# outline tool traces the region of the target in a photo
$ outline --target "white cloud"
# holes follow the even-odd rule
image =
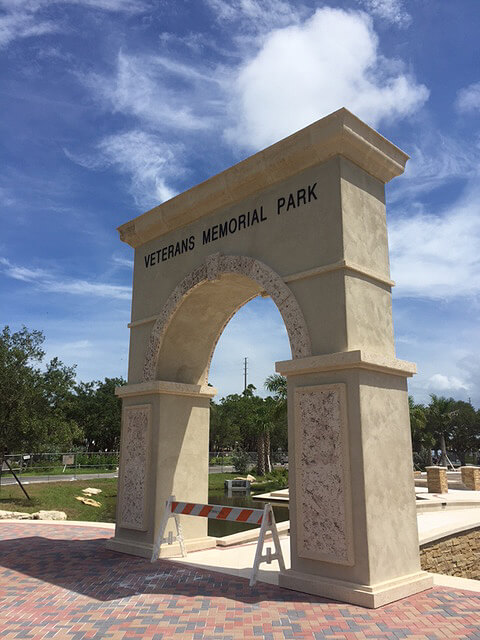
[[[460,113],[465,113],[480,110],[480,82],[476,82],[460,90],[457,95],[455,106]]]
[[[63,150],[71,160],[86,168],[96,170],[114,167],[122,173],[128,174],[131,178],[130,190],[137,204],[146,207],[156,205],[173,197],[177,192],[166,183],[169,179],[174,177],[179,171],[179,163],[182,153],[182,146],[165,144],[159,136],[136,129],[131,131],[105,137],[97,146],[97,155],[75,154],[65,149]]]
[[[316,11],[313,16],[302,24],[275,30],[268,35],[257,54],[240,66],[228,88],[232,98],[231,106],[233,125],[227,132],[227,139],[237,145],[258,148],[268,145],[343,106],[349,109],[375,127],[382,121],[406,117],[421,107],[428,98],[429,93],[426,87],[418,84],[405,72],[393,71],[391,62],[382,58],[378,51],[378,40],[369,18],[365,14],[327,8]]]
[[[92,282],[87,280],[68,278],[63,278],[42,269],[33,269],[13,264],[8,260],[2,257],[0,257],[0,264],[3,268],[2,270],[5,275],[13,279],[33,284],[38,290],[56,294],[63,293],[75,295],[90,296],[123,300],[131,300],[131,288],[123,285],[113,285],[105,283]]]
[[[421,212],[407,215],[391,221],[389,227],[389,236],[391,252],[392,276],[396,281],[395,295],[399,297],[418,296],[429,298],[454,298],[460,296],[477,296],[480,292],[480,190],[475,186],[466,191],[461,198],[446,209],[436,214]]]
[[[448,376],[438,373],[430,377],[427,383],[427,388],[433,391],[442,392],[449,391],[468,390],[471,386],[458,378],[454,376]]]
[[[405,117],[420,107],[427,98],[429,92],[404,72],[401,61],[382,58],[378,51],[378,41],[367,14],[324,8],[305,21],[305,7],[284,2],[249,0],[208,0],[219,22],[232,23],[234,60],[242,59],[241,63],[208,65],[190,50],[183,59],[179,56],[132,55],[121,51],[116,56],[114,74],[86,74],[80,78],[105,109],[134,119],[133,130],[104,138],[99,144],[97,156],[67,153],[71,159],[93,169],[112,166],[132,177],[131,191],[138,205],[151,206],[174,195],[173,177],[182,171],[182,146],[171,142],[189,135],[189,145],[210,144],[213,136],[223,135],[235,147],[259,148],[268,145],[342,106],[346,106],[375,126],[379,121]],[[250,24],[256,25],[246,47],[245,35]]]
[[[405,27],[409,25],[412,18],[405,9],[403,0],[360,0],[361,3],[370,14],[387,22],[400,27]]]

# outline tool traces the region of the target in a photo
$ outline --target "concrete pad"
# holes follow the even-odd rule
[[[434,582],[434,586],[450,587],[451,588],[472,591],[480,594],[480,581],[476,580],[457,577],[440,574],[431,574]]]
[[[457,509],[438,511],[430,513],[421,513],[417,514],[417,518],[419,534],[419,539],[420,545],[428,543],[443,537],[464,531],[476,527],[480,527],[480,508],[473,508],[469,509]]]
[[[257,545],[255,541],[238,546],[225,548],[220,548],[190,553],[184,558],[180,557],[168,559],[171,561],[189,565],[196,567],[250,579]],[[275,559],[271,564],[261,564],[258,576],[258,581],[278,585],[279,568],[278,563]],[[290,537],[285,537],[280,540],[286,568],[290,568]],[[273,544],[267,542],[264,546],[264,550]]]

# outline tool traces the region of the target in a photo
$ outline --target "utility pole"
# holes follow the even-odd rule
[[[246,356],[244,359],[244,392],[247,388],[247,363],[248,359]]]

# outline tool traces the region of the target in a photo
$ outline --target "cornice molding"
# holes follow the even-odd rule
[[[146,242],[238,202],[309,168],[324,162],[334,156],[340,155],[348,159],[379,180],[384,183],[403,173],[408,156],[398,148],[347,110],[342,108],[205,181],[118,227],[121,240],[136,248]]]

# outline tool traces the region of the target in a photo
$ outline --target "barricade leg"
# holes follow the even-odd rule
[[[173,542],[179,542],[182,555],[182,557],[186,557],[186,551],[184,542],[183,531],[179,518],[176,514],[172,513],[172,504],[175,500],[175,496],[171,495],[166,503],[165,509],[157,536],[154,545],[151,560],[153,562],[158,559],[161,546],[164,543],[173,544]],[[168,521],[172,517],[174,517],[177,534],[174,538],[171,534],[166,538],[164,536]]]
[[[285,566],[282,551],[275,520],[273,510],[270,504],[266,504],[264,510],[255,556],[252,572],[249,584],[251,587],[256,583],[259,567],[262,562],[269,564],[275,559],[277,560],[281,571],[285,571]],[[272,535],[272,539],[276,553],[272,554],[268,547],[266,555],[262,555],[265,539],[265,535],[269,530]]]

